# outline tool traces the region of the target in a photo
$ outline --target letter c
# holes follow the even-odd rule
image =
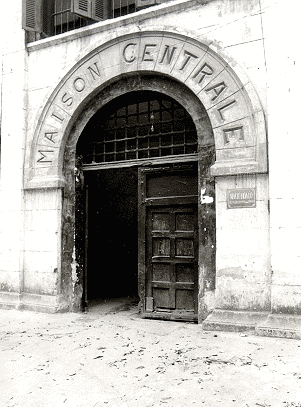
[[[127,63],[131,63],[135,61],[136,58],[135,53],[135,48],[137,44],[133,43],[130,43],[126,45],[123,51],[123,55],[124,59]],[[131,47],[133,48],[130,48]]]

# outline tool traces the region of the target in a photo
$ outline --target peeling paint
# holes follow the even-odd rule
[[[15,291],[15,289],[9,285],[5,283],[1,283],[0,287],[1,291],[6,291],[8,292]]]
[[[244,276],[245,270],[243,270],[241,266],[238,267],[231,267],[223,269],[217,270],[217,276],[220,277],[230,277],[234,279],[245,279],[245,274]]]
[[[208,195],[205,195],[206,191],[207,188],[201,188],[201,204],[209,204],[214,202],[214,198]]]
[[[215,308],[215,302],[216,304],[215,297],[215,292],[213,291],[207,291],[205,293],[203,301],[204,301],[204,305],[206,306],[207,312],[212,312]]]
[[[71,276],[73,288],[73,292],[75,287],[75,286],[78,281],[79,281],[77,273],[77,269],[78,263],[76,261],[76,250],[74,245],[74,247],[72,257],[71,269],[72,271]]]

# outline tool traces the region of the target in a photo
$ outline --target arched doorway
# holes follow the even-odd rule
[[[215,244],[214,240],[215,216],[211,217],[211,227],[200,227],[208,217],[199,215],[199,185],[204,186],[207,178],[207,190],[215,193],[208,177],[209,166],[213,163],[214,154],[203,151],[207,159],[198,161],[201,154],[199,143],[200,135],[193,119],[184,107],[177,100],[161,92],[145,89],[128,92],[113,99],[96,112],[86,125],[78,141],[76,153],[83,165],[85,192],[81,196],[85,198],[85,233],[86,237],[85,256],[85,303],[100,299],[139,295],[142,313],[147,317],[171,319],[198,320],[199,266],[199,247],[207,246],[210,229],[211,252]],[[203,114],[203,121],[209,119]]]
[[[81,58],[59,82],[48,99],[34,127],[28,130],[24,168],[24,216],[31,218],[33,213],[32,208],[39,208],[47,195],[49,216],[54,210],[58,221],[53,223],[50,236],[56,236],[46,248],[54,254],[55,264],[50,286],[46,288],[54,293],[53,308],[57,310],[78,310],[81,306],[85,285],[83,276],[85,253],[85,201],[82,197],[84,182],[76,156],[77,143],[91,118],[113,99],[133,91],[156,91],[174,99],[188,112],[196,128],[198,139],[198,153],[194,153],[198,164],[198,228],[199,232],[198,275],[199,322],[203,320],[215,309],[246,309],[244,298],[259,309],[269,302],[269,292],[254,283],[250,296],[248,281],[243,285],[232,284],[233,269],[239,278],[245,278],[239,271],[245,266],[245,254],[237,248],[237,239],[228,239],[227,233],[233,223],[233,211],[227,211],[226,192],[231,189],[244,189],[258,185],[260,192],[267,188],[267,174],[266,135],[264,114],[260,101],[251,83],[240,67],[216,44],[192,33],[188,37],[165,29],[157,31],[138,31],[103,43],[86,54],[86,49]],[[194,161],[189,153],[179,155],[137,159],[146,166],[181,164]],[[218,242],[217,259],[215,268],[215,229],[211,225],[215,224],[215,205],[211,202],[216,188],[216,198]],[[33,255],[40,259],[40,250],[36,248],[24,251],[24,262],[30,264]],[[138,274],[141,297],[146,301],[145,270]],[[267,255],[260,255],[265,273],[264,283],[269,287],[270,270],[265,261]],[[45,239],[45,232],[39,229],[30,232],[38,242]],[[268,204],[256,205],[256,214],[260,214]],[[245,227],[241,241],[248,240],[249,227]],[[47,308],[49,299],[39,294],[39,299]],[[36,286],[30,284],[26,289],[36,293]],[[39,213],[34,211],[36,218],[39,223]],[[24,282],[27,275],[24,270]],[[215,290],[215,274],[217,281]]]

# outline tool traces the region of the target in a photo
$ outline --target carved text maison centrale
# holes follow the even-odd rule
[[[240,89],[236,85],[225,67],[207,51],[205,47],[194,47],[192,53],[191,46],[187,48],[185,42],[178,39],[177,43],[165,41],[149,42],[144,38],[144,43],[138,41],[127,41],[121,48],[115,44],[111,46],[111,53],[119,52],[119,61],[115,54],[110,58],[101,50],[82,64],[79,68],[72,73],[57,93],[51,109],[47,111],[37,145],[36,156],[36,165],[49,166],[55,160],[67,123],[76,109],[88,94],[108,79],[109,66],[116,70],[116,63],[120,73],[139,70],[147,68],[143,64],[148,64],[147,69],[152,69],[159,72],[163,72],[175,77],[182,75],[185,82],[190,82],[190,87],[197,89],[200,98],[207,110],[214,108],[214,113],[217,123],[214,127],[226,125],[243,118],[239,108],[239,101],[236,97]],[[224,146],[240,143],[244,143],[244,136],[243,125],[235,126],[228,125],[221,138]],[[229,110],[236,110],[238,111],[228,114]]]

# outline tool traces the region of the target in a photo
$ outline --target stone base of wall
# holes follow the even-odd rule
[[[5,292],[0,292],[0,308],[3,309],[20,309],[20,295],[19,293]]]
[[[216,310],[203,321],[203,330],[222,331],[235,331],[240,332],[248,330],[254,331],[257,335],[262,336],[278,337],[296,339],[301,339],[301,315],[288,315],[271,314],[267,312],[230,311],[226,310]]]
[[[257,325],[264,322],[268,318],[269,312],[259,312],[237,311],[221,310],[217,309],[203,321],[203,329],[208,330],[231,331],[237,331],[239,332],[249,330],[254,330]]]
[[[301,315],[284,315],[270,314],[267,319],[263,322],[256,326],[256,333],[261,336],[266,336],[287,338],[296,339],[301,339]]]
[[[8,309],[29,310],[39,312],[53,313],[65,311],[69,311],[68,307],[65,307],[61,304],[59,296],[39,295],[35,294],[6,292],[0,292],[0,309]]]

